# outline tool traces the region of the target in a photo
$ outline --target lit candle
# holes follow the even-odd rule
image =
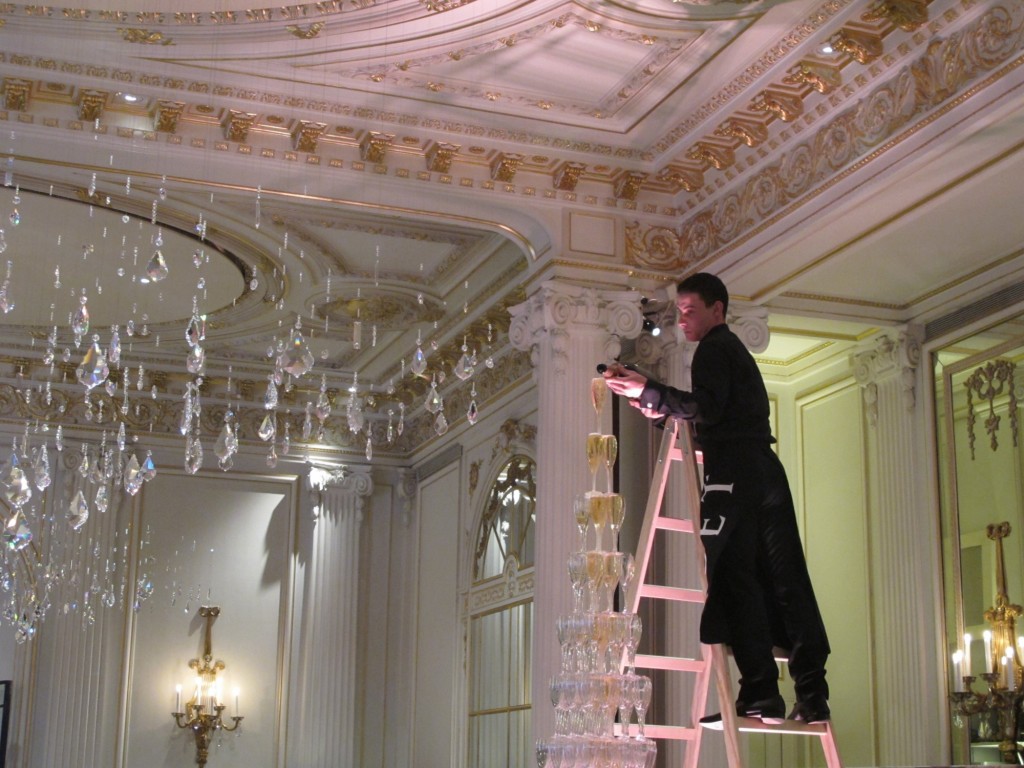
[[[959,649],[952,654],[953,673],[954,681],[954,692],[963,692],[964,688],[964,684],[962,672],[962,668],[964,656],[964,652]]]
[[[181,698],[182,686],[178,683],[175,688],[176,694],[175,712],[181,712]]]
[[[999,674],[999,679],[1004,685],[1009,690],[1009,686],[1007,682],[1007,657],[1003,656],[1000,660],[1001,668]]]
[[[972,642],[972,637],[969,633],[965,633],[964,638],[964,669],[963,673],[966,678],[972,676],[971,660]]]
[[[983,633],[985,659],[984,666],[986,672],[992,672],[997,671],[992,668],[994,660],[992,656],[992,632],[986,629]]]
[[[195,677],[195,689],[193,699],[195,706],[201,706],[203,703],[201,698],[202,694],[202,683],[200,677]]]
[[[1016,688],[1014,657],[1014,651],[1013,646],[1008,646],[1005,653],[1004,660],[1006,664],[1007,679],[1006,683],[1008,691],[1013,692]]]
[[[239,707],[240,689],[236,687],[233,691],[234,699],[235,716],[239,716],[240,707]]]

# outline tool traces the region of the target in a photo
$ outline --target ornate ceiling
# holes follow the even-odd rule
[[[333,1],[258,8],[231,1],[186,11],[157,0],[122,9],[115,1],[78,6],[0,5],[0,153],[6,160],[0,215],[21,214],[21,224],[5,226],[13,310],[4,314],[8,402],[25,382],[63,382],[41,361],[52,326],[60,326],[57,365],[72,382],[79,355],[64,326],[84,290],[98,331],[133,320],[127,366],[143,366],[159,393],[136,417],[139,426],[173,423],[186,380],[184,331],[195,302],[208,321],[206,382],[211,430],[233,400],[251,437],[275,347],[299,319],[317,365],[282,398],[296,430],[324,375],[336,410],[329,427],[334,443],[360,451],[339,415],[354,377],[383,431],[388,413],[409,408],[410,428],[389,453],[406,456],[434,433],[421,404],[431,379],[441,387],[452,424],[528,370],[528,360],[506,347],[507,307],[522,300],[533,282],[562,270],[597,267],[604,283],[649,288],[699,268],[719,271],[739,298],[771,309],[776,341],[764,359],[784,375],[848,349],[878,326],[927,321],[1021,276],[1022,217],[1015,214],[1021,186],[1023,3],[904,0],[808,2],[535,2]],[[614,259],[572,248],[567,220],[581,214],[612,225]],[[142,284],[158,233],[169,270],[165,281]],[[464,346],[479,357],[475,375],[463,383],[451,375]],[[408,371],[418,344],[432,361],[423,377]],[[45,417],[44,403],[31,401],[15,415]]]

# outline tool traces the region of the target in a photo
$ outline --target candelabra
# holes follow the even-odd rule
[[[956,726],[961,726],[964,719],[976,715],[994,714],[998,722],[998,736],[1000,756],[1003,762],[1017,764],[1020,760],[1017,737],[1019,732],[1023,694],[1024,670],[1021,665],[1021,657],[1024,652],[1024,638],[1017,638],[1017,650],[1014,645],[1015,631],[1015,618],[1022,614],[1022,606],[1010,603],[1007,593],[1002,540],[1012,531],[1008,522],[987,525],[987,537],[995,543],[996,594],[994,606],[985,611],[984,617],[992,629],[983,632],[985,672],[979,676],[985,682],[987,690],[979,693],[972,688],[976,678],[971,672],[972,636],[964,634],[964,647],[953,654],[954,689],[950,694]]]
[[[208,760],[210,742],[215,731],[236,731],[244,718],[238,714],[239,700],[237,688],[235,694],[235,715],[231,716],[232,725],[226,725],[222,714],[227,707],[222,703],[222,693],[215,675],[226,667],[222,660],[213,661],[212,646],[212,621],[221,613],[218,606],[204,606],[199,609],[199,615],[205,619],[204,652],[202,658],[190,660],[189,667],[196,673],[196,684],[193,696],[185,705],[185,711],[181,711],[181,685],[176,688],[176,709],[172,714],[178,727],[191,730],[196,741],[196,765],[205,766]]]

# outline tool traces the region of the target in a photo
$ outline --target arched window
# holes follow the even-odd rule
[[[536,504],[536,463],[528,457],[516,454],[501,468],[488,494],[478,530],[470,598],[469,697],[469,740],[468,765],[495,765],[524,768],[533,764],[533,750],[530,744],[530,689],[533,598],[534,527]]]

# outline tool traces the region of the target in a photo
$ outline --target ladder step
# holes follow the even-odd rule
[[[644,669],[654,669],[689,672],[702,672],[706,667],[706,662],[698,659],[641,654],[637,654],[635,658],[635,666]]]
[[[646,724],[645,733],[646,738],[673,740],[694,741],[698,729],[692,727],[651,724]],[[629,735],[633,737],[639,736],[639,726],[633,722],[629,727]],[[621,724],[614,723],[614,732],[616,736],[621,735]]]
[[[666,586],[649,584],[641,584],[639,589],[640,597],[652,598],[672,601],[683,602],[701,603],[705,602],[705,597],[702,590]]]
[[[694,525],[692,520],[687,520],[676,518],[659,516],[655,521],[656,528],[692,534],[694,532]]]
[[[767,724],[751,718],[736,718],[737,729],[742,732],[769,732],[777,734],[791,735],[822,736],[828,732],[829,727],[828,723],[821,723],[809,724],[788,720],[781,724]]]

